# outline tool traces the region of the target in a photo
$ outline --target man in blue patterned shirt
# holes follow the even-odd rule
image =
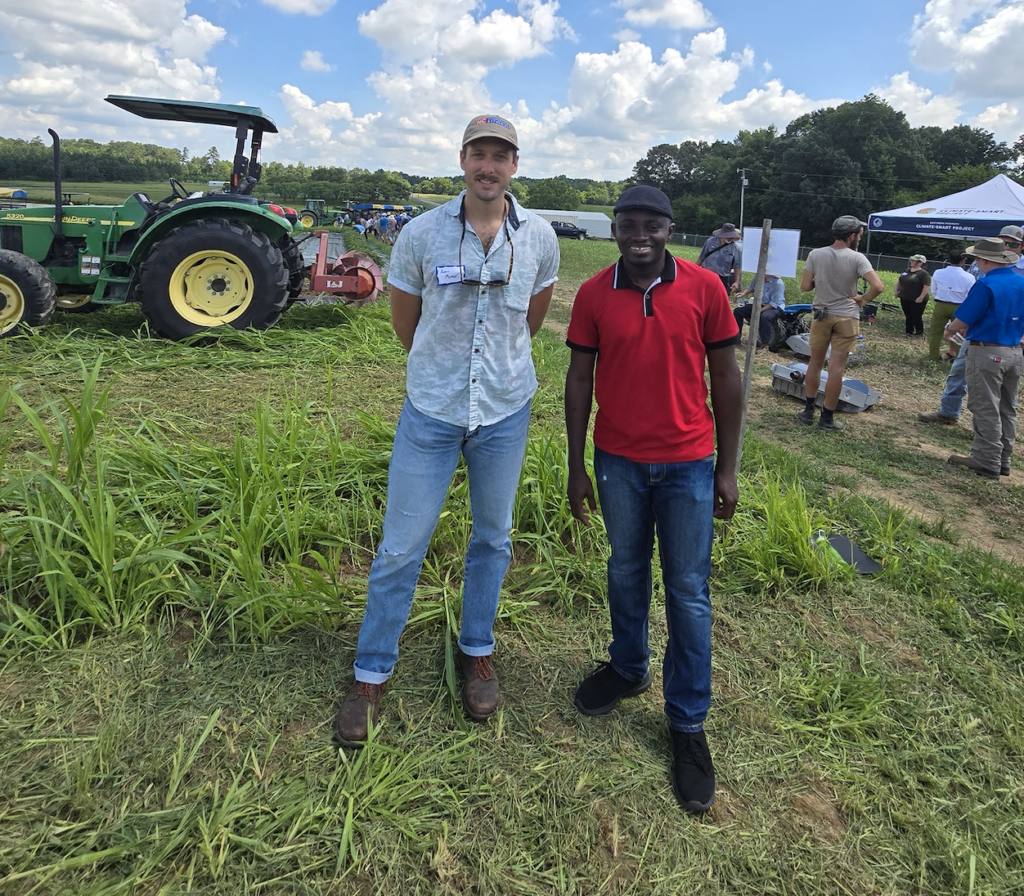
[[[473,526],[465,560],[462,622],[458,645],[466,713],[475,720],[486,720],[498,708],[499,688],[491,658],[494,646],[493,629],[501,586],[511,555],[512,509],[525,451],[531,400],[537,386],[531,355],[531,337],[539,330],[550,303],[559,263],[558,241],[549,223],[522,208],[506,189],[518,166],[518,138],[514,126],[500,115],[476,116],[465,129],[460,157],[467,188],[457,198],[416,218],[402,229],[391,257],[389,275],[393,328],[407,352],[407,397],[400,416],[391,459],[383,534],[369,577],[366,609],[359,635],[354,666],[355,677],[336,719],[337,737],[344,745],[360,746],[377,720],[379,699],[398,659],[398,641],[410,613],[418,575],[460,455],[466,459]]]

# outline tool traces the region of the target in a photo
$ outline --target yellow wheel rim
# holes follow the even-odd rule
[[[89,304],[92,299],[92,294],[65,294],[57,297],[56,304],[59,309],[66,310],[79,308]]]
[[[25,313],[25,299],[20,287],[12,280],[0,273],[0,335],[8,333],[21,322]]]
[[[175,269],[169,282],[169,297],[176,312],[184,319],[197,325],[211,327],[230,323],[242,315],[251,303],[254,290],[252,276],[247,265],[233,254],[215,250],[206,250],[189,255]]]
[[[316,219],[313,215],[300,213],[299,218],[300,223],[306,228],[313,228],[316,224]]]

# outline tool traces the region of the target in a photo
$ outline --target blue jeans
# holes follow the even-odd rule
[[[776,308],[770,308],[761,313],[759,320],[758,344],[769,344],[772,339],[772,321],[779,316],[780,310]],[[736,307],[733,313],[742,336],[744,320],[749,323],[752,319],[753,303]]]
[[[694,732],[702,728],[711,703],[711,608],[708,579],[710,573],[713,527],[714,467],[713,457],[691,462],[660,464],[637,463],[595,448],[595,472],[600,502],[611,549],[608,565],[608,598],[613,638],[609,650],[612,668],[629,680],[640,681],[649,669],[648,623],[652,588],[652,562],[655,528],[658,535],[666,604],[668,639],[663,666],[663,688],[670,729]]]
[[[941,398],[939,412],[946,417],[957,419],[961,415],[963,402],[967,390],[966,367],[966,356],[970,341],[965,340],[956,358],[953,362],[946,380],[945,389]]]
[[[494,651],[493,629],[502,582],[511,556],[512,511],[525,451],[530,414],[530,403],[498,423],[469,431],[422,414],[407,399],[399,420],[389,470],[388,491],[382,539],[369,576],[366,608],[358,639],[354,668],[356,680],[380,685],[391,676],[398,657],[398,642],[409,616],[422,563],[441,512],[460,454],[465,457],[469,477],[472,531],[465,559],[462,618],[459,648],[469,656],[488,656]]]

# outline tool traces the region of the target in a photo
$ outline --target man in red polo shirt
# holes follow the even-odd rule
[[[608,597],[612,632],[609,659],[579,685],[573,702],[587,716],[609,713],[621,698],[640,694],[650,687],[648,624],[652,585],[651,566],[655,530],[659,540],[669,637],[663,664],[663,692],[675,756],[674,789],[678,801],[687,811],[706,812],[716,796],[714,769],[703,728],[711,697],[711,609],[709,589],[713,518],[731,519],[738,497],[736,471],[742,390],[734,348],[740,337],[725,289],[717,275],[667,253],[666,244],[674,229],[670,199],[657,188],[636,185],[620,194],[612,230],[621,253],[620,260],[582,285],[576,298],[566,341],[572,352],[564,393],[569,457],[568,495],[574,517],[586,524],[595,506],[594,489],[583,459],[593,396],[598,404],[594,435],[594,467],[611,553],[608,563]],[[705,362],[710,372],[711,409],[707,404]]]

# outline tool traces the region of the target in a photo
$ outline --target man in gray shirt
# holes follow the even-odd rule
[[[722,281],[728,295],[738,291],[740,286],[742,258],[739,242],[742,235],[733,223],[725,223],[722,227],[714,231],[711,237],[705,241],[698,258],[698,264],[718,275]]]
[[[803,292],[814,290],[813,317],[809,339],[811,355],[805,380],[805,408],[796,417],[805,425],[813,425],[821,372],[830,348],[828,375],[819,429],[838,432],[844,425],[833,418],[842,388],[843,375],[849,353],[855,348],[859,329],[860,310],[884,291],[884,285],[866,257],[857,251],[861,234],[867,225],[854,216],[845,215],[835,219],[832,226],[833,244],[811,251],[805,263],[800,287]],[[859,278],[864,278],[869,287],[867,294],[858,294],[857,287]]]

